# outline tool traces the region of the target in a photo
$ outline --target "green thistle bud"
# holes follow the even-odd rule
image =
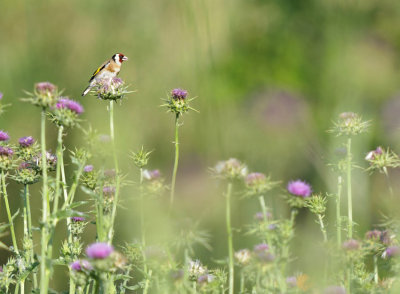
[[[334,125],[332,129],[327,132],[334,133],[338,136],[340,136],[344,135],[348,136],[355,135],[363,133],[367,131],[369,126],[370,126],[370,122],[368,121],[363,121],[361,117],[357,114],[352,112],[344,112],[339,115],[339,118],[337,122],[334,122]]]

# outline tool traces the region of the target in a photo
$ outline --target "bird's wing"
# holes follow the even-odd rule
[[[89,81],[90,82],[94,79],[96,75],[110,63],[110,61],[107,61],[105,62],[100,66],[98,68],[92,75],[92,76]]]

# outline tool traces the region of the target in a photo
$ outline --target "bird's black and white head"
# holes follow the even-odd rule
[[[118,54],[114,54],[112,57],[112,58],[114,61],[115,62],[119,65],[121,65],[123,61],[129,60],[128,59],[128,57],[127,57],[121,53],[116,53]]]

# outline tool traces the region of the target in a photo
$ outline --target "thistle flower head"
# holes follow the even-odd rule
[[[255,172],[251,173],[249,173],[244,179],[246,187],[245,197],[249,197],[254,196],[259,196],[264,194],[274,188],[278,183],[279,182],[275,182],[271,181],[270,177],[265,176],[263,173]]]
[[[53,94],[57,89],[57,87],[51,83],[49,82],[40,82],[35,84],[35,90],[40,94],[46,94],[48,93]]]
[[[82,105],[75,101],[67,98],[68,97],[60,97],[62,98],[58,99],[56,106],[57,109],[68,109],[73,112],[77,114],[80,114],[84,112]]]
[[[367,232],[366,231],[365,238],[365,239],[373,241],[380,241],[381,239],[382,232],[378,230],[372,230]]]
[[[235,258],[239,264],[244,265],[248,264],[251,258],[251,254],[250,250],[246,249],[242,249],[234,253]]]
[[[201,262],[198,260],[194,260],[196,261],[191,260],[190,262],[189,260],[188,269],[189,275],[192,277],[197,277],[206,273],[206,268],[202,266]]]
[[[86,253],[89,258],[94,259],[104,259],[110,256],[113,251],[114,253],[114,247],[106,243],[98,242],[99,243],[94,243],[90,245],[86,248]]]
[[[295,196],[300,196],[298,197],[306,198],[310,196],[312,192],[312,190],[311,185],[305,182],[300,180],[295,180],[297,181],[290,181],[287,186],[287,189],[289,193]]]
[[[359,249],[360,248],[360,244],[357,240],[351,239],[350,239],[343,242],[342,247],[345,251],[354,251]]]
[[[177,88],[172,90],[165,101],[165,104],[161,105],[166,107],[168,112],[170,112],[175,113],[176,117],[178,117],[190,110],[192,110],[196,111],[194,108],[190,107],[189,102],[191,102],[194,98],[189,99],[188,97],[187,99],[188,94],[189,93],[185,90]]]
[[[357,114],[352,112],[344,112],[339,115],[339,118],[337,122],[334,122],[334,126],[333,127],[329,132],[334,133],[338,136],[346,135],[347,136],[360,134],[367,131],[368,128],[370,124],[368,121],[363,121],[361,117]]]
[[[374,150],[370,151],[365,158],[369,163],[370,165],[367,170],[369,171],[378,170],[382,173],[387,173],[386,168],[395,168],[399,166],[400,166],[400,160],[397,154],[390,150],[389,148],[385,150],[379,146]]]
[[[246,176],[247,174],[247,166],[242,163],[238,160],[234,158],[230,158],[229,160],[223,161],[218,162],[217,164],[212,170],[215,176],[219,178],[232,179],[240,178]]]
[[[96,83],[91,90],[91,92],[95,97],[96,95],[99,99],[108,100],[112,100],[116,101],[122,99],[127,94],[132,92],[127,90],[129,86],[126,86],[123,80],[119,78],[115,77],[111,79],[102,79],[96,82]]]
[[[39,82],[34,85],[34,89],[33,93],[26,92],[29,96],[29,98],[25,98],[21,100],[29,102],[35,105],[44,108],[46,108],[54,106],[57,101],[57,97],[59,96],[59,92],[58,91],[57,86],[56,86],[49,82]]]
[[[9,147],[0,146],[0,156],[5,157],[11,157],[14,153],[14,151]]]
[[[75,217],[71,217],[71,220],[74,222],[82,222],[86,220],[84,219],[86,218],[77,216]]]
[[[388,246],[384,252],[383,251],[382,258],[390,258],[395,257],[400,255],[400,247],[398,246]]]
[[[327,205],[327,198],[319,194],[307,198],[307,202],[306,206],[310,209],[311,212],[317,215],[324,215]]]
[[[40,177],[38,170],[34,168],[34,166],[32,162],[22,162],[18,167],[16,170],[15,175],[13,175],[13,179],[17,182],[21,184],[25,184],[28,185],[33,184],[39,181]]]
[[[1,92],[0,92],[0,99],[1,101],[3,97],[3,93]]]
[[[136,152],[132,152],[131,155],[131,157],[134,163],[138,168],[142,168],[148,164],[149,157],[152,151],[145,151],[143,145],[140,150]]]
[[[31,136],[26,136],[24,137],[20,137],[18,141],[20,146],[24,148],[29,147],[35,142],[34,138]]]
[[[92,172],[94,168],[93,165],[86,165],[83,170],[86,174],[87,173]]]
[[[9,140],[9,136],[7,132],[0,130],[0,142],[8,141]]]
[[[275,259],[274,255],[270,252],[270,249],[268,245],[264,243],[263,243],[256,245],[254,248],[254,252],[257,258],[261,261],[266,262],[270,262],[274,260]]]
[[[51,152],[46,151],[46,158],[47,164],[46,164],[48,171],[56,171],[57,157],[56,155],[51,153]],[[40,153],[33,158],[33,162],[34,164],[32,166],[39,171],[41,171],[42,167],[42,154]]]
[[[85,260],[77,260],[70,264],[71,269],[75,271],[81,271],[85,270],[89,271],[93,269],[93,268],[89,261]]]
[[[188,93],[187,91],[179,88],[178,88],[171,90],[171,97],[176,100],[182,100],[186,98]]]
[[[115,187],[111,186],[104,186],[103,189],[103,194],[106,196],[113,196],[115,193]]]

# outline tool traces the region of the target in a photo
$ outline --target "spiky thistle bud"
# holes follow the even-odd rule
[[[28,98],[24,98],[21,100],[26,101],[31,103],[34,105],[41,107],[45,109],[51,107],[55,105],[57,101],[57,99],[61,93],[58,90],[57,86],[56,86],[49,82],[40,82],[35,84],[33,93],[27,92],[25,93],[30,96]]]

